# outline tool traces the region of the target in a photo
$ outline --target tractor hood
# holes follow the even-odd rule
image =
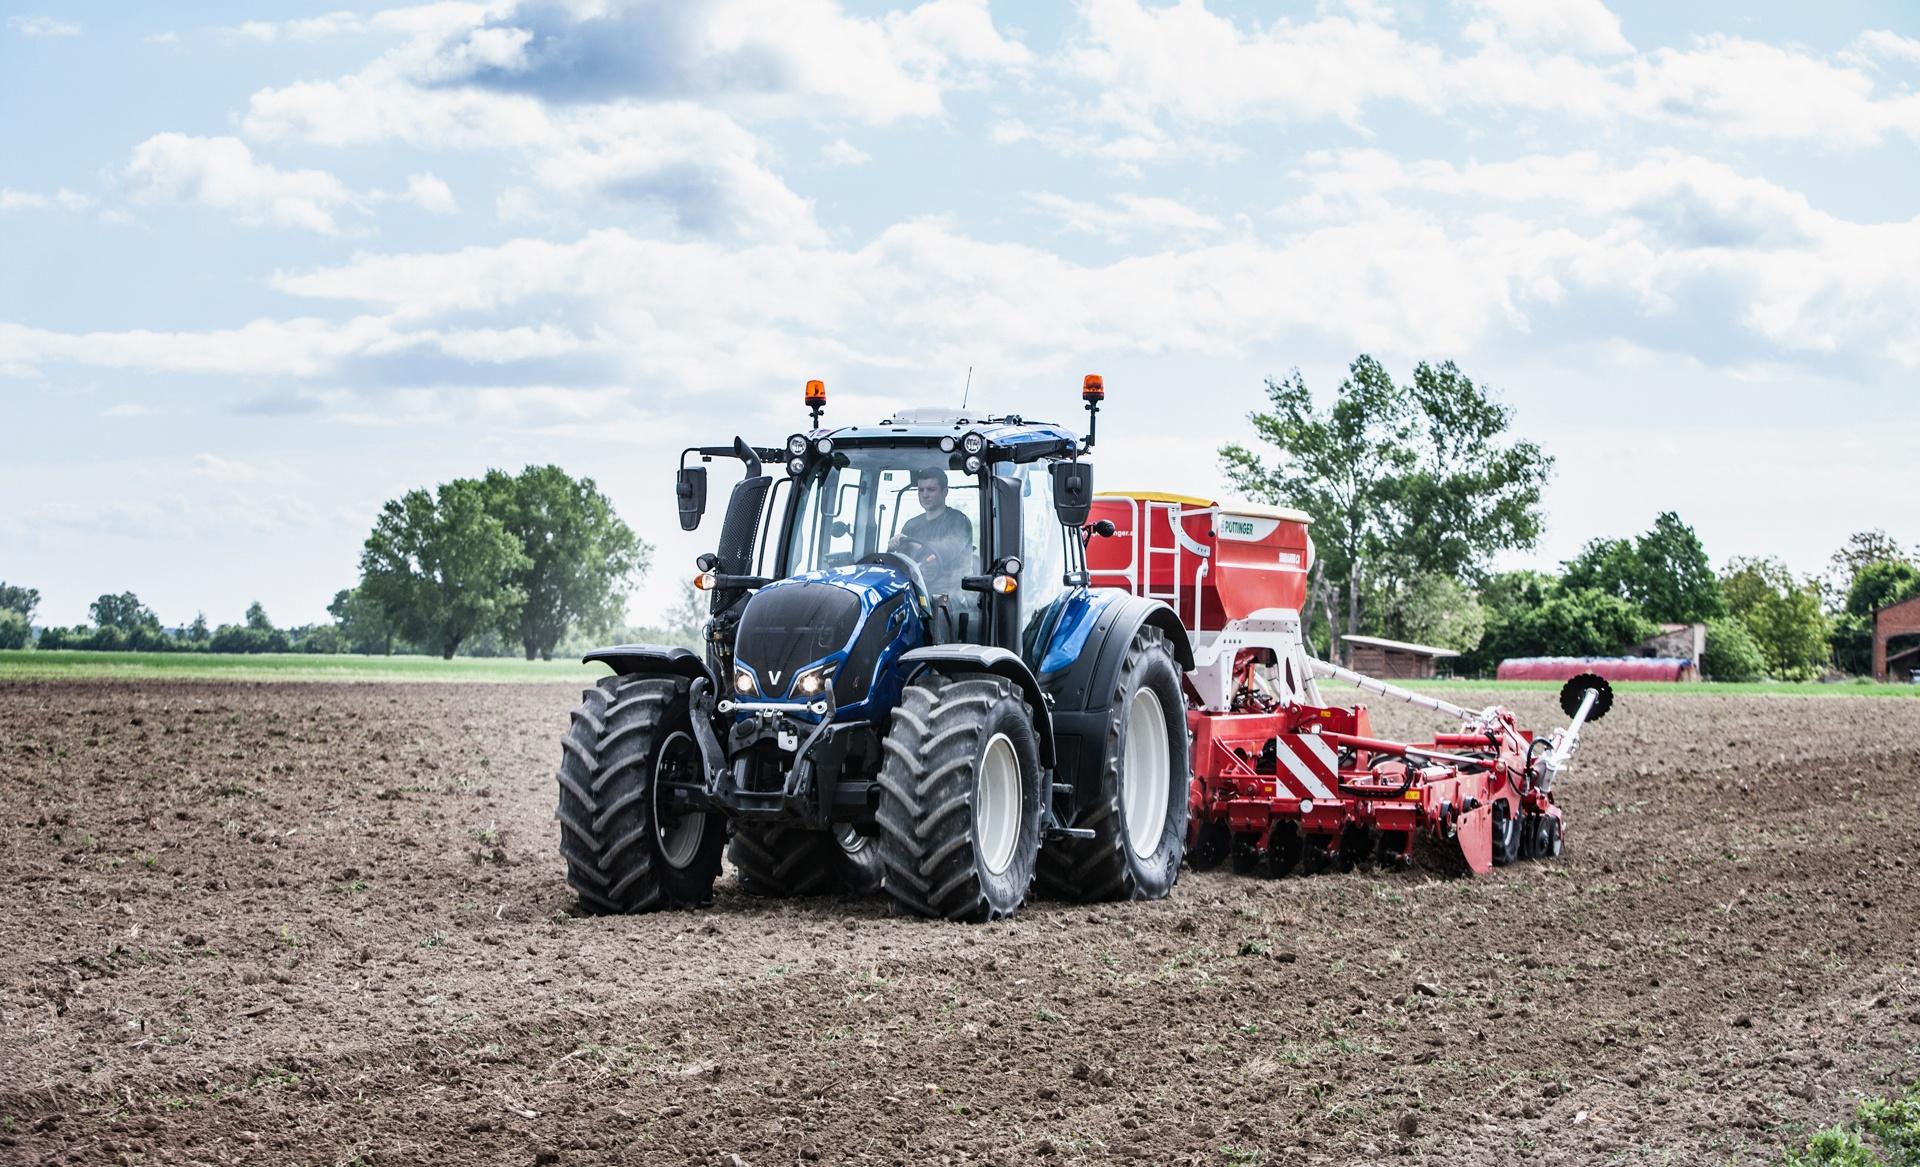
[[[879,693],[883,668],[894,656],[924,642],[924,624],[914,600],[911,581],[898,569],[873,563],[805,573],[764,586],[748,603],[736,633],[734,697],[745,702],[774,701],[810,704],[831,694],[836,720],[857,719],[868,708],[890,706],[898,693]]]

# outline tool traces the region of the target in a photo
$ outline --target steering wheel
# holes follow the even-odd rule
[[[944,574],[944,564],[939,549],[933,544],[907,536],[897,536],[894,542],[895,552],[915,563],[926,573],[938,576]]]
[[[864,564],[876,564],[891,567],[900,571],[908,577],[922,609],[931,610],[931,593],[921,568],[913,559],[899,553],[890,551],[881,551],[862,556],[858,562]]]

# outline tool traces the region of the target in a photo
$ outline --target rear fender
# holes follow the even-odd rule
[[[1055,697],[1054,718],[1062,760],[1056,779],[1073,787],[1072,805],[1056,808],[1063,821],[1073,821],[1081,807],[1084,791],[1097,790],[1104,767],[1112,695],[1129,648],[1141,627],[1152,626],[1165,635],[1176,662],[1183,673],[1194,669],[1191,639],[1176,613],[1162,602],[1132,595],[1120,589],[1092,589],[1088,609],[1073,626],[1056,628],[1053,639],[1057,644],[1069,636],[1079,644],[1069,663],[1044,675],[1043,685]]]
[[[909,681],[921,672],[936,668],[956,672],[986,673],[1005,678],[1017,686],[1033,712],[1033,724],[1038,739],[1042,764],[1050,768],[1056,764],[1055,742],[1050,709],[1037,678],[1019,656],[1003,648],[960,643],[929,646],[911,650],[898,657],[904,678]]]
[[[1191,672],[1195,665],[1190,637],[1176,613],[1161,601],[1135,596],[1118,589],[1101,588],[1089,591],[1090,606],[1071,629],[1064,624],[1054,630],[1053,640],[1074,639],[1080,646],[1067,665],[1044,675],[1045,688],[1054,696],[1059,711],[1104,711],[1129,645],[1140,628],[1149,625],[1162,631],[1182,672]]]

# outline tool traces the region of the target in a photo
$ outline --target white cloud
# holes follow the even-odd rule
[[[1740,139],[1794,140],[1855,147],[1878,143],[1889,130],[1902,129],[1920,139],[1920,101],[1913,97],[1877,99],[1875,81],[1857,68],[1809,56],[1799,51],[1751,40],[1715,35],[1689,50],[1659,48],[1637,61],[1629,108],[1649,120],[1669,121]]]
[[[160,45],[173,45],[179,42],[179,35],[171,30],[158,33],[150,34],[142,38],[145,43]]]
[[[821,149],[821,159],[824,164],[835,167],[851,167],[864,165],[872,161],[871,155],[841,137],[829,143]]]
[[[1857,37],[1852,47],[1855,55],[1899,61],[1910,64],[1920,64],[1920,40],[1885,30],[1868,30]]]
[[[450,187],[442,180],[430,173],[423,173],[410,176],[407,185],[406,198],[428,212],[440,214],[457,212],[458,206]]]
[[[1467,7],[1481,18],[1467,27],[1469,37],[1552,51],[1563,51],[1587,55],[1617,55],[1632,52],[1632,47],[1622,34],[1620,20],[1601,0],[1467,0]]]
[[[91,206],[93,201],[90,197],[63,187],[50,196],[33,192],[21,191],[8,188],[0,188],[0,212],[19,210],[42,210],[57,207],[71,211],[83,210]]]
[[[317,17],[283,21],[248,21],[236,26],[216,30],[230,40],[245,40],[260,43],[291,42],[309,42],[340,35],[363,33],[372,27],[368,21],[351,11],[337,11]]]
[[[150,405],[134,402],[120,402],[101,410],[101,416],[112,418],[137,418],[157,415],[159,411]]]
[[[1226,229],[1221,221],[1170,198],[1124,193],[1114,196],[1112,207],[1075,199],[1049,192],[1028,193],[1027,200],[1035,210],[1059,220],[1064,229],[1121,242],[1141,233],[1197,237],[1217,234]]]
[[[1327,15],[1301,24],[1283,19],[1248,30],[1194,2],[1149,9],[1135,0],[1089,0],[1081,6],[1082,26],[1065,58],[1066,67],[1100,91],[1091,111],[1096,119],[1116,123],[1136,133],[1162,113],[1179,122],[1220,123],[1249,118],[1282,121],[1329,119],[1358,124],[1366,106],[1381,100],[1397,100],[1423,106],[1434,104],[1443,61],[1439,49],[1410,43],[1389,27],[1363,19]]]
[[[1906,61],[1920,43],[1893,33],[1867,33],[1849,51],[1831,57],[1727,35],[1704,36],[1688,47],[1633,52],[1612,12],[1596,0],[1459,0],[1477,14],[1465,31],[1477,47],[1465,55],[1408,36],[1364,7],[1350,16],[1326,13],[1307,21],[1238,22],[1192,1],[1151,9],[1138,0],[1086,0],[1071,46],[1058,63],[1067,75],[1095,89],[1090,100],[1065,99],[1044,134],[1011,120],[996,131],[1002,141],[1051,139],[1086,155],[1122,155],[1131,167],[1181,156],[1165,144],[1182,141],[1196,127],[1243,133],[1248,122],[1338,122],[1363,132],[1376,106],[1404,107],[1479,127],[1489,111],[1530,121],[1552,114],[1608,125],[1627,120],[1697,129],[1740,139],[1807,142],[1834,147],[1864,147],[1897,132],[1920,139],[1920,93],[1883,87],[1860,66],[1867,53]]]
[[[115,332],[66,333],[0,322],[0,368],[60,363],[164,372],[258,376],[312,377],[332,368],[350,356],[393,354],[414,346],[418,341],[398,335],[387,322],[368,316],[337,323],[314,318],[253,321],[237,329],[163,332],[143,329]]]
[[[1612,164],[1593,152],[1529,156],[1509,162],[1455,164],[1440,160],[1404,161],[1376,149],[1308,154],[1304,173],[1311,194],[1281,209],[1282,217],[1344,221],[1391,206],[1395,195],[1409,191],[1455,198],[1482,213],[1499,206],[1551,205],[1545,216],[1556,221],[1568,206],[1594,218],[1596,227],[1635,224],[1656,230],[1668,243],[1685,248],[1774,248],[1804,244],[1837,221],[1815,212],[1803,195],[1712,161],[1672,150],[1654,150],[1628,166]]]
[[[541,188],[573,198],[591,196],[645,201],[664,207],[680,226],[694,233],[808,240],[821,237],[810,206],[770,169],[761,141],[723,112],[688,102],[620,103],[552,109],[534,98],[471,88],[416,88],[381,64],[339,81],[307,83],[254,94],[245,124],[248,134],[267,140],[297,139],[336,146],[397,140],[428,149],[501,150],[523,159]]]
[[[8,25],[25,37],[71,37],[80,35],[85,31],[81,25],[63,22],[47,16],[13,16],[8,19]]]
[[[706,6],[565,4],[443,5],[403,26],[389,12],[375,18],[408,38],[352,75],[261,90],[253,95],[242,126],[251,139],[343,146],[398,141],[429,149],[499,151],[518,161],[546,191],[575,201],[588,197],[644,202],[664,209],[680,228],[696,234],[810,241],[822,237],[811,207],[776,174],[761,139],[742,125],[743,119],[796,117],[881,123],[942,114],[944,94],[1029,65],[1032,53],[996,30],[984,0],[937,0],[872,19],[850,16],[833,0],[724,0]],[[510,192],[497,204],[502,218],[526,218],[533,208],[527,195]],[[830,165],[857,165],[866,155],[841,141],[823,155]]]
[[[288,480],[284,469],[265,465],[258,462],[226,457],[204,452],[193,456],[192,473],[196,476],[220,482],[241,483],[256,483]]]
[[[359,204],[352,192],[332,174],[316,170],[286,171],[254,160],[248,147],[236,137],[203,138],[174,133],[157,134],[136,146],[124,174],[130,195],[136,202],[189,204],[233,211],[242,223],[273,223],[331,235],[337,233],[336,212]]]
[[[836,0],[719,0],[701,5],[524,3],[446,41],[426,58],[410,53],[414,79],[472,84],[566,101],[707,99],[749,116],[854,119],[877,123],[941,114],[946,91],[975,86],[998,70],[1019,70],[1032,60],[1029,50],[999,33],[984,0],[934,0],[872,19],[848,15]]]

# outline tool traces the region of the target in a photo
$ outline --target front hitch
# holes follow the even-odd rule
[[[689,696],[693,734],[701,755],[707,794],[711,797],[729,771],[726,755],[713,728],[714,706],[711,681],[705,677],[694,678],[690,687]]]

